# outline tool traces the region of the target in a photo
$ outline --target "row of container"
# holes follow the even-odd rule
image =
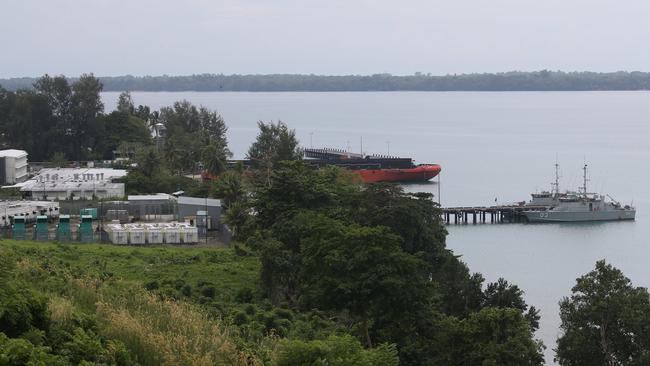
[[[45,241],[50,240],[49,217],[45,215],[40,215],[36,217],[35,223],[33,227],[31,239],[36,240]],[[79,223],[77,226],[77,241],[90,242],[94,241],[92,216],[88,215],[81,215]],[[72,240],[72,235],[69,215],[59,215],[55,233],[54,239],[63,242]],[[14,223],[12,226],[12,238],[19,240],[27,239],[27,225],[25,217],[20,216],[14,218]]]
[[[124,245],[130,244],[134,245],[151,244],[160,244],[164,243],[171,244],[194,244],[198,243],[198,228],[187,223],[174,223],[154,223],[126,224],[112,223],[105,226],[105,230],[111,243],[115,244]]]

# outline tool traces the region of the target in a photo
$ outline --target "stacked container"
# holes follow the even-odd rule
[[[175,224],[171,223],[173,224],[166,224],[163,228],[163,234],[165,243],[170,244],[177,244],[181,243],[180,238],[180,227]]]
[[[106,225],[105,229],[108,234],[109,240],[114,244],[124,245],[128,244],[128,234],[126,230],[122,225],[113,223]]]
[[[132,224],[128,225],[125,225],[128,232],[129,239],[129,243],[135,245],[140,245],[145,244],[145,231],[143,227],[138,225]]]
[[[198,231],[197,227],[191,225],[186,223],[179,224],[180,227],[181,239],[184,244],[194,244],[198,243]]]
[[[163,242],[163,232],[161,227],[157,224],[145,224],[145,230],[146,240],[148,244],[162,244]]]

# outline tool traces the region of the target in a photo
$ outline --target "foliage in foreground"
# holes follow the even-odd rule
[[[650,296],[646,288],[632,286],[631,281],[618,269],[602,260],[597,262],[594,270],[577,279],[570,298],[564,298],[560,303],[560,313],[562,334],[557,342],[556,359],[560,365],[574,366],[601,365],[650,365]]]
[[[114,278],[112,270],[128,267],[128,263],[120,263],[114,266],[104,264],[95,269],[82,264],[87,261],[91,263],[99,258],[115,260],[120,250],[103,252],[101,246],[83,250],[40,244],[36,247],[23,244],[2,250],[0,312],[0,359],[7,362],[0,364],[16,365],[42,361],[44,365],[98,364],[113,365],[213,365],[217,364],[240,365],[257,365],[262,363],[257,356],[240,350],[228,326],[204,309],[181,299],[177,300],[149,292],[138,282]],[[133,275],[124,271],[118,277],[128,277]]]
[[[239,204],[249,205],[248,211],[237,206],[236,231],[239,240],[245,240],[261,260],[261,288],[274,304],[285,304],[299,312],[317,309],[325,311],[339,324],[346,324],[349,333],[364,341],[369,350],[374,344],[396,344],[402,365],[464,365],[470,364],[501,365],[542,365],[541,343],[535,340],[533,334],[539,319],[536,309],[525,304],[522,291],[503,280],[482,289],[483,277],[470,271],[445,245],[446,232],[440,221],[438,209],[429,194],[406,194],[400,187],[388,184],[359,185],[350,177],[336,169],[313,170],[301,162],[281,162],[265,180],[255,184],[251,200]]]
[[[319,366],[323,365],[336,366],[373,366],[377,365],[390,366],[396,366],[400,363],[397,355],[397,351],[395,345],[382,345],[373,349],[365,349],[350,335],[344,336],[331,336],[324,340],[318,340],[309,342],[298,340],[291,341],[287,340],[281,342],[278,359],[274,363],[275,366]]]

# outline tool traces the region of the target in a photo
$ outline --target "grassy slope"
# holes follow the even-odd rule
[[[0,248],[15,258],[19,269],[19,277],[46,294],[50,299],[50,308],[55,322],[70,323],[74,313],[84,313],[97,321],[100,333],[112,339],[121,340],[146,365],[195,364],[199,365],[222,364],[256,365],[261,363],[260,352],[267,355],[261,357],[267,361],[273,345],[245,346],[237,336],[238,330],[220,320],[222,316],[239,306],[233,299],[241,289],[255,290],[258,278],[259,262],[256,258],[237,256],[233,249],[173,247],[123,247],[96,245],[79,245],[8,241],[2,240]],[[144,285],[153,281],[160,283],[159,291],[170,296],[160,297],[144,289]],[[214,287],[214,295],[206,296],[202,290],[206,287]],[[190,291],[183,292],[183,287],[190,287]],[[174,298],[182,301],[169,301]]]
[[[255,289],[258,278],[259,262],[256,258],[236,256],[233,249],[225,248],[154,247],[122,247],[92,244],[80,244],[76,245],[10,241],[3,240],[0,245],[11,249],[20,257],[27,257],[42,261],[49,261],[69,268],[75,273],[93,276],[106,275],[118,280],[136,284],[144,284],[148,282],[180,279],[194,287],[200,281],[210,282],[222,296],[231,298],[242,288]]]

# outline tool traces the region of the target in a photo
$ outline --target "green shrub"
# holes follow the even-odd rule
[[[336,336],[332,335],[325,340],[308,341],[294,340],[286,340],[281,342],[279,354],[274,364],[276,366],[322,366],[326,365],[331,366],[397,366],[399,362],[395,345],[381,345],[373,349],[364,349],[358,341],[350,335],[340,336]]]
[[[7,366],[37,365],[50,366],[68,366],[69,362],[63,357],[50,354],[50,349],[46,347],[35,346],[27,340],[23,339],[10,339],[5,334],[0,332],[0,365]]]
[[[72,339],[63,345],[62,354],[67,356],[73,363],[80,363],[82,360],[95,362],[103,360],[104,349],[98,336],[90,330],[86,332],[83,328],[76,328]]]
[[[34,291],[26,287],[26,285],[21,283],[6,283],[0,286],[0,331],[11,337],[17,337],[33,328],[44,330],[49,329],[50,316],[45,297]]]
[[[159,281],[152,281],[148,282],[144,285],[145,289],[146,289],[150,291],[158,289],[160,286],[158,282]]]
[[[239,326],[240,326],[247,323],[249,319],[246,313],[240,311],[235,314],[233,318],[233,323]]]
[[[206,297],[211,299],[215,297],[216,293],[216,290],[214,286],[206,286],[201,289],[201,294]]]
[[[192,287],[189,285],[184,285],[181,290],[181,292],[184,296],[188,297],[191,297],[192,293]]]
[[[235,297],[235,300],[239,303],[248,303],[252,302],[253,298],[253,291],[249,288],[241,288],[237,293]]]

